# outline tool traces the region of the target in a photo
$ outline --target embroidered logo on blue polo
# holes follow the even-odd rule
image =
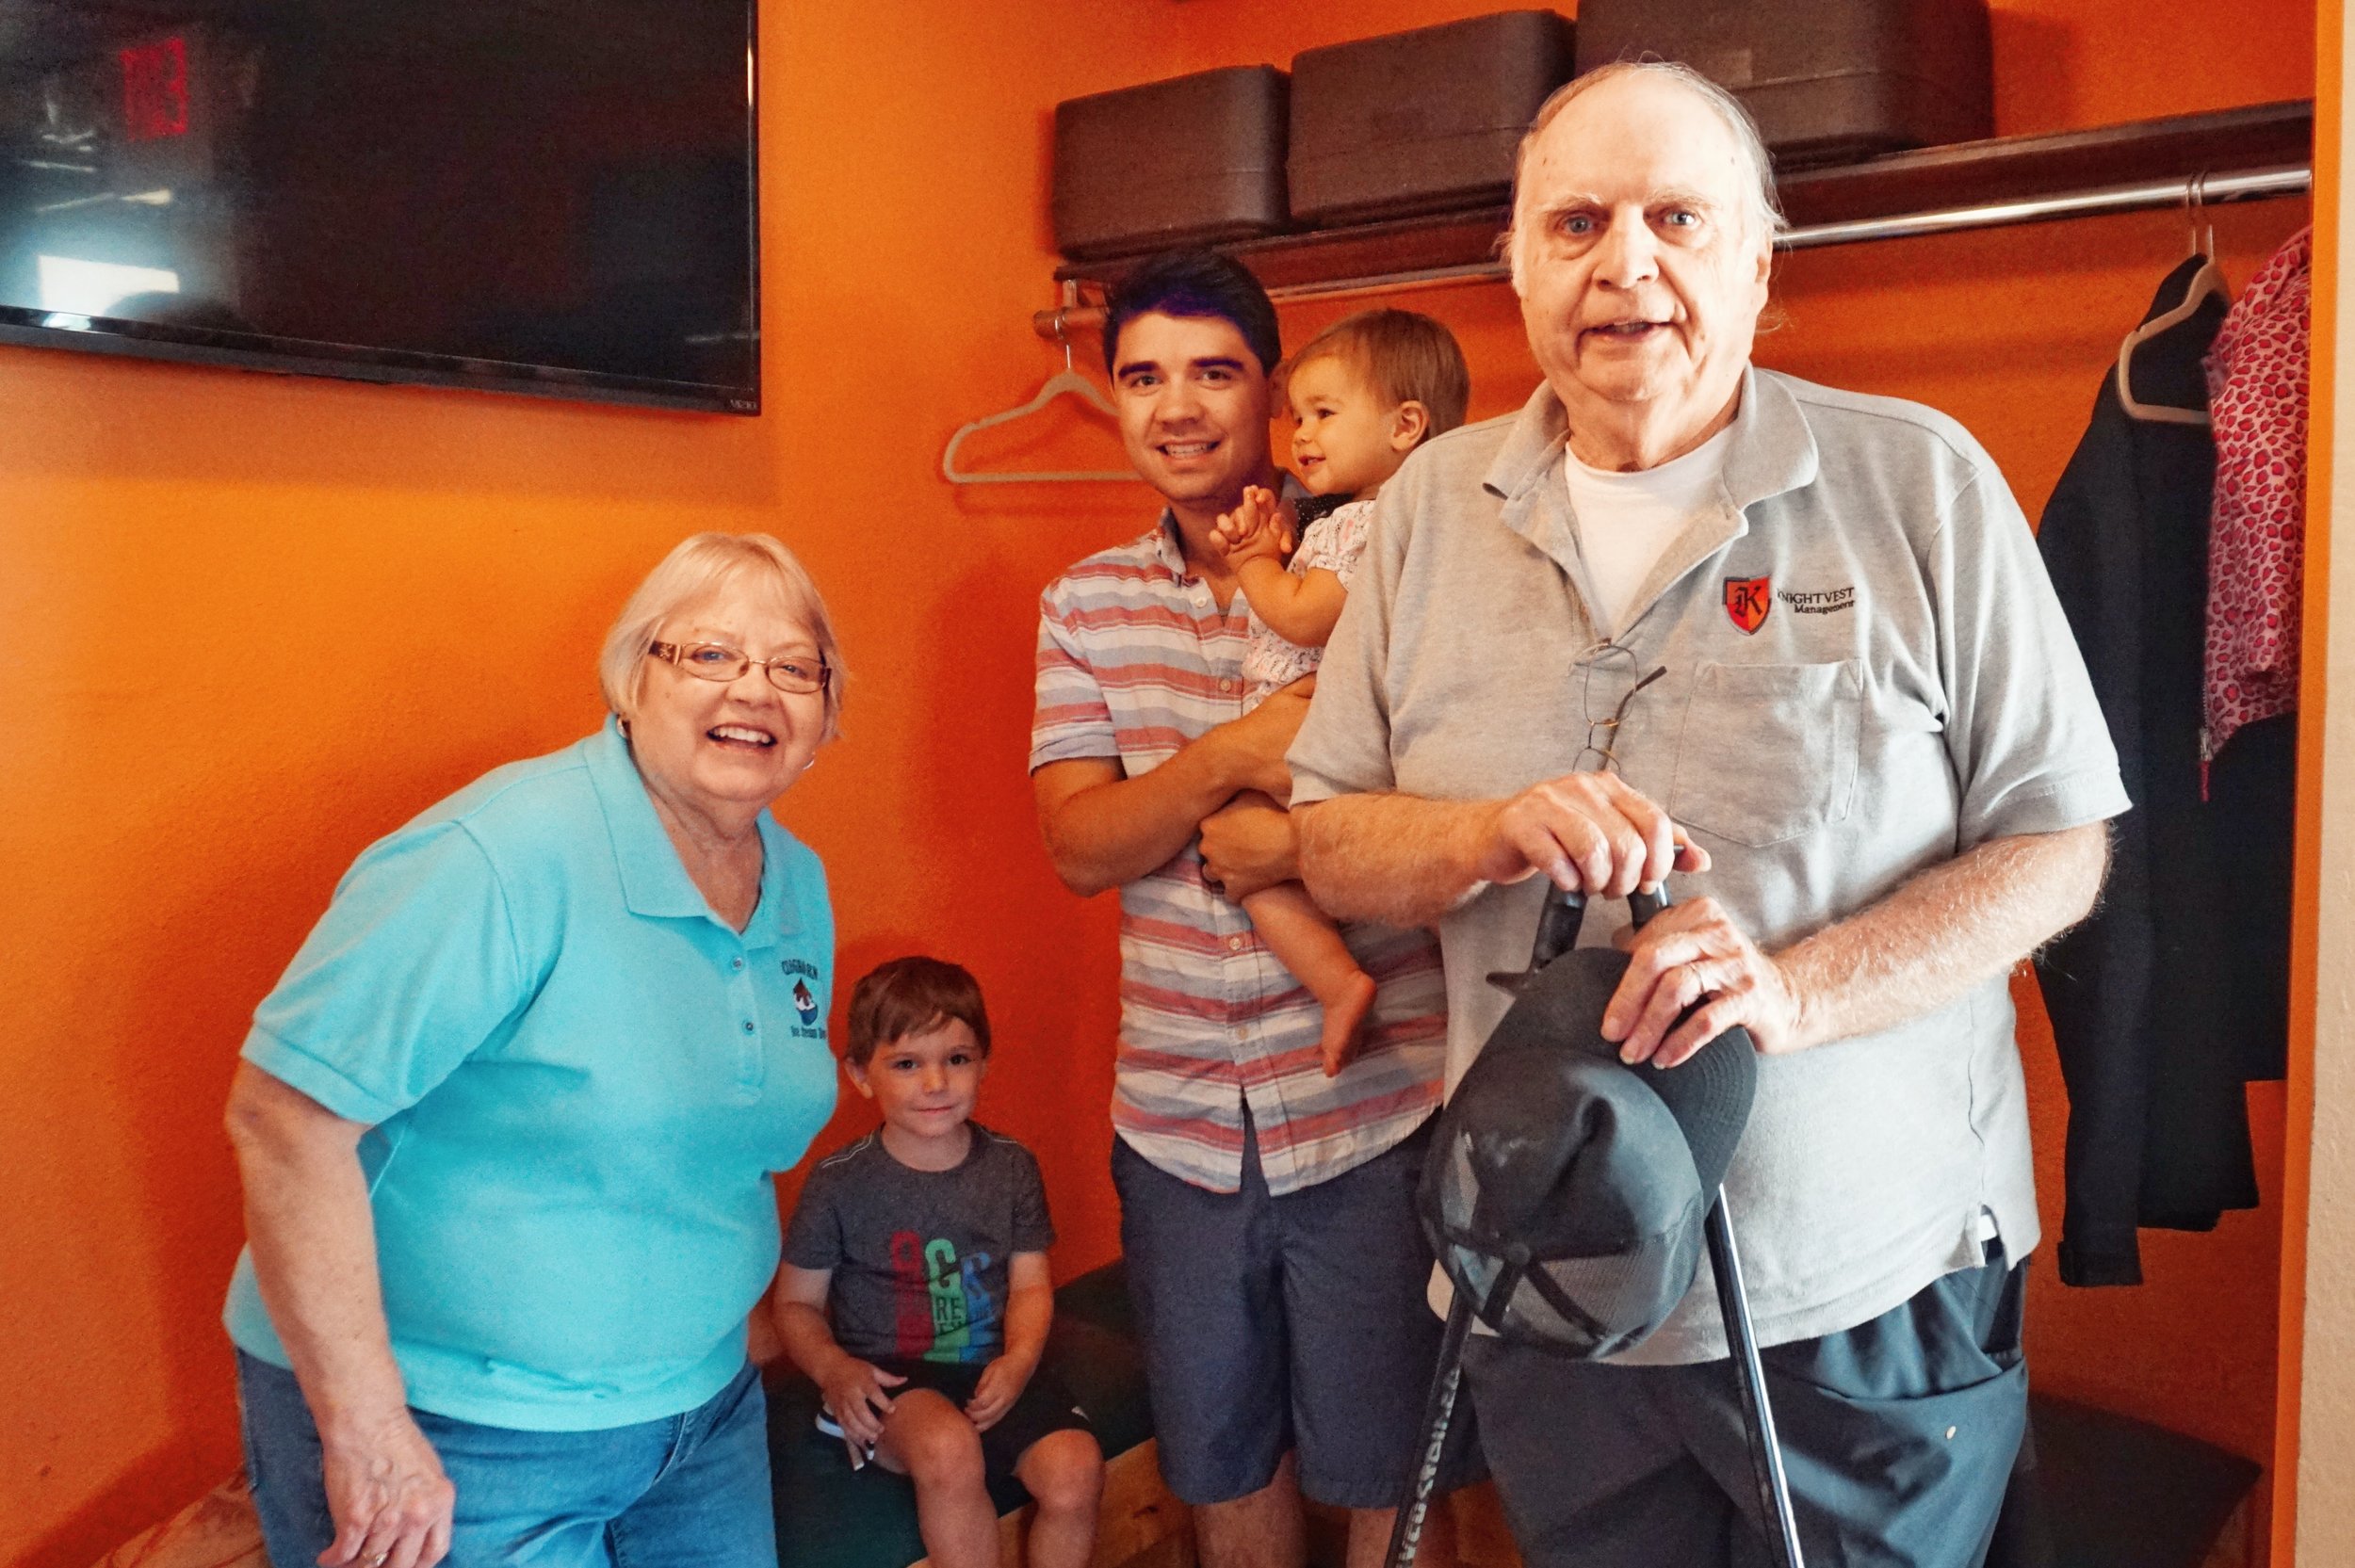
[[[824,1007],[817,987],[824,978],[817,966],[802,959],[788,958],[781,961],[782,972],[796,978],[789,995],[799,1023],[790,1031],[794,1038],[826,1039],[826,1030],[822,1021]]]

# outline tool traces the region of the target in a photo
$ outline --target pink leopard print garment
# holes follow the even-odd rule
[[[2260,270],[2228,314],[2204,361],[2217,457],[2210,551],[2203,706],[2205,753],[2213,757],[2243,724],[2295,710],[2298,672],[2308,412],[2312,228],[2290,238]]]

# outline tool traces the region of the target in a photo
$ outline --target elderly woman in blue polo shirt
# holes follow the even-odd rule
[[[780,1234],[770,1173],[793,1165],[828,1116],[836,1090],[824,1028],[835,930],[820,863],[767,813],[836,731],[841,675],[825,606],[799,562],[773,538],[706,534],[685,541],[638,589],[609,637],[598,671],[612,718],[575,747],[494,770],[365,850],[252,1025],[227,1116],[245,1187],[248,1237],[224,1313],[238,1356],[249,1470],[274,1568],[431,1568],[431,1563],[775,1568],[762,1396],[746,1356],[746,1321],[777,1265]]]

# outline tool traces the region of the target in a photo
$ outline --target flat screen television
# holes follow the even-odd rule
[[[411,381],[742,413],[759,410],[754,0],[0,0],[0,341],[384,381]]]

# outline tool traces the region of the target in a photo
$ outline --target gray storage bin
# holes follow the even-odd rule
[[[1499,204],[1509,197],[1516,147],[1535,109],[1572,73],[1575,56],[1573,24],[1551,9],[1500,13],[1302,52],[1293,61],[1289,181],[1292,217],[1306,223],[1334,224]]]
[[[1579,71],[1646,52],[1688,64],[1734,92],[1755,117],[1779,169],[1851,162],[1876,154],[1993,136],[1991,48],[1986,0],[1585,0],[1579,16]]]
[[[1055,110],[1052,220],[1057,248],[1069,259],[1096,259],[1265,234],[1287,226],[1284,172],[1287,123],[1287,74],[1271,65],[1221,69],[1062,102]]]

